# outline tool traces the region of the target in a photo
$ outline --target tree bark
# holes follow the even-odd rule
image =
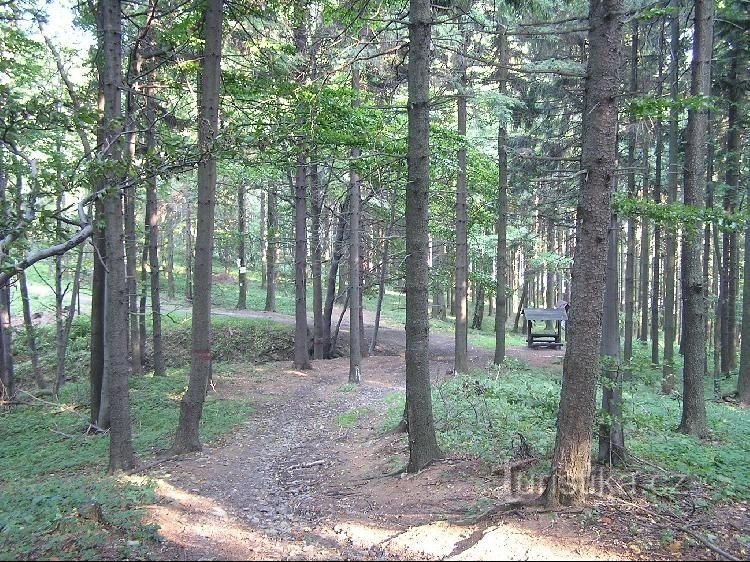
[[[151,175],[146,182],[146,220],[145,229],[147,233],[146,242],[148,246],[149,278],[152,321],[153,367],[155,377],[164,375],[166,369],[162,341],[161,316],[161,296],[159,246],[159,222],[156,177]],[[157,149],[155,132],[156,122],[156,115],[153,89],[150,83],[146,90],[146,110],[145,114],[147,123],[145,135],[145,141],[147,153],[154,158]],[[171,239],[171,229],[169,229],[169,236]],[[173,242],[169,244],[173,249]]]
[[[455,336],[455,360],[454,371],[458,373],[468,373],[468,254],[467,231],[467,191],[466,168],[466,148],[462,142],[457,153],[456,208],[456,267],[455,271],[456,287],[455,295],[456,303]],[[457,105],[458,135],[463,138],[466,136],[466,127],[467,113],[465,52],[468,39],[463,28],[463,23],[459,21],[459,32],[461,36],[461,53],[458,57],[457,82],[458,82]]]
[[[613,214],[608,237],[608,245],[601,345],[600,350],[602,357],[602,410],[607,416],[606,421],[599,425],[599,435],[598,462],[609,465],[622,465],[625,460],[625,451],[622,412],[622,379],[619,330],[619,311],[617,261],[619,227],[617,217]]]
[[[106,366],[104,351],[105,347],[105,337],[104,322],[106,306],[106,246],[103,227],[98,226],[103,220],[103,211],[101,201],[96,201],[95,206],[95,229],[92,237],[93,257],[92,290],[90,353],[90,422],[94,425],[98,425],[104,429],[108,428],[108,411],[106,417],[107,423],[102,427],[102,411],[101,407]],[[57,395],[65,379],[65,370],[58,368],[54,394]]]
[[[173,210],[170,205],[167,208],[167,229],[166,233],[167,259],[166,269],[167,283],[167,298],[171,300],[175,298],[176,292],[174,274],[174,254],[175,250],[174,239],[174,221]]]
[[[277,189],[275,185],[269,185],[267,201],[267,227],[266,264],[266,297],[264,310],[270,312],[276,312],[276,307],[275,301],[276,285],[277,239],[278,235],[277,198]]]
[[[635,257],[636,235],[636,218],[632,215],[628,220],[626,248],[624,295],[625,305],[624,310],[625,314],[624,323],[624,351],[623,360],[628,365],[632,357],[634,325],[635,287]],[[635,113],[631,111],[629,118],[628,150],[627,165],[629,169],[628,180],[628,195],[631,199],[636,197],[635,158],[637,127]],[[634,18],[632,25],[632,33],[630,65],[630,91],[632,96],[636,96],[638,91],[637,80],[638,48],[638,38],[639,30],[638,19]]]
[[[239,296],[236,308],[242,310],[247,309],[247,277],[245,241],[246,235],[245,189],[244,182],[240,179],[237,195],[238,211],[238,265],[239,271],[238,275],[239,291]]]
[[[496,263],[497,271],[496,275],[495,344],[493,363],[499,365],[504,362],[506,355],[506,324],[508,304],[507,299],[507,242],[508,186],[507,141],[507,126],[504,118],[501,118],[498,124],[497,150],[498,156],[498,184],[496,230],[497,234]],[[504,27],[498,24],[498,59],[501,65],[498,71],[498,91],[501,95],[505,95],[507,90],[507,65],[508,57],[507,38]]]
[[[312,162],[310,166],[311,212],[311,263],[313,286],[313,358],[318,359],[324,359],[324,334],[323,311],[322,282],[322,264],[321,229],[320,219],[323,201],[317,162]]]
[[[214,144],[219,130],[219,92],[221,71],[222,21],[223,0],[206,0],[203,22],[205,37],[205,49],[199,76],[198,101],[199,105],[198,150],[201,157],[198,169],[198,202],[195,271],[194,285],[195,295],[192,311],[192,357],[188,388],[181,401],[180,416],[172,452],[177,454],[201,449],[199,426],[208,382],[211,375],[211,300],[213,239],[216,181],[216,158],[214,152]]]
[[[409,457],[407,471],[413,473],[423,469],[441,455],[436,439],[432,408],[429,361],[428,270],[427,265],[428,237],[429,149],[429,110],[431,11],[430,0],[409,0],[408,115],[408,180],[406,194],[406,358],[406,401],[408,425]]]
[[[193,266],[194,256],[192,226],[192,203],[190,199],[188,188],[185,191],[185,220],[184,231],[186,248],[185,257],[185,299],[189,302],[193,300]]]
[[[651,365],[659,365],[659,310],[661,291],[662,240],[660,222],[655,220],[654,229],[654,246],[651,303],[651,318],[650,327],[651,349]],[[655,150],[655,171],[653,193],[653,200],[656,205],[660,205],[662,201],[662,156],[663,152],[662,121],[658,117],[654,127],[654,136],[656,141]],[[664,32],[664,23],[662,19],[658,36],[657,73],[657,96],[661,99],[663,88]]]
[[[638,339],[645,344],[648,340],[649,326],[649,289],[650,277],[649,273],[650,263],[650,227],[648,219],[642,216],[641,223],[640,256],[639,275],[639,287],[640,291],[639,300],[639,305],[641,317],[640,320]],[[648,200],[650,188],[650,178],[649,155],[650,149],[649,144],[644,138],[643,147],[643,181],[642,196],[644,200]]]
[[[662,392],[667,395],[674,390],[676,383],[674,372],[674,347],[676,326],[675,321],[675,277],[677,248],[676,239],[676,225],[667,225],[665,235],[664,281],[665,288],[664,303],[664,357],[662,375]],[[679,56],[679,22],[681,7],[681,0],[673,0],[674,12],[670,21],[670,97],[671,101],[669,119],[668,142],[669,146],[667,203],[674,204],[677,200],[678,160],[679,153],[678,138]]]
[[[261,188],[260,193],[259,230],[259,238],[261,266],[261,288],[266,288],[267,276],[266,262],[267,254],[266,207],[266,194],[265,190]]]
[[[550,506],[579,504],[585,501],[590,470],[592,429],[595,409],[596,381],[599,370],[599,355],[602,332],[602,318],[608,245],[608,232],[611,216],[611,198],[615,180],[618,88],[621,56],[623,4],[622,0],[591,1],[589,15],[589,54],[585,86],[581,167],[588,172],[583,178],[577,211],[576,248],[572,271],[571,304],[556,439],[552,464],[552,472],[542,500]]]
[[[737,44],[740,40],[734,30],[730,45],[730,59],[727,80],[727,97],[728,105],[727,116],[726,171],[725,181],[727,186],[724,210],[729,214],[736,212],[739,198],[740,161],[741,154],[740,141],[741,120],[740,115],[740,86],[738,80],[738,52],[740,48]],[[727,374],[736,367],[737,350],[736,345],[736,308],[739,262],[739,251],[737,231],[725,231],[724,236],[724,265],[722,269],[725,278],[722,283],[725,293],[722,321],[722,355],[721,366],[722,374]]]
[[[703,279],[700,232],[687,226],[683,231],[681,262],[682,276],[681,280],[684,322],[683,410],[680,431],[703,437],[707,432],[704,390],[704,380],[706,360],[706,336],[705,329],[706,307]],[[691,109],[688,113],[684,171],[684,204],[699,209],[704,208],[708,113],[705,108]],[[713,45],[714,2],[710,0],[696,0],[693,51],[691,66],[691,95],[708,97],[710,93],[711,67],[711,56]]]
[[[36,338],[35,329],[33,325],[29,297],[27,282],[25,272],[21,271],[18,277],[22,303],[22,310],[27,343],[34,376],[37,386],[41,389],[47,388],[47,384],[41,371],[39,363],[39,357],[36,342]]]
[[[350,205],[351,193],[349,191],[340,209],[332,256],[329,265],[327,280],[326,296],[323,314],[323,344],[324,356],[331,359],[335,351],[335,347],[332,343],[331,336],[332,315],[336,297],[336,282],[338,275],[339,266],[343,255],[343,243],[346,235],[347,217]]]
[[[124,247],[125,243],[124,222],[121,190],[114,189],[105,195],[102,206],[104,211],[107,276],[106,288],[105,347],[105,360],[107,365],[110,438],[109,472],[133,469],[135,459],[132,447],[128,381],[128,310],[129,296]],[[103,42],[102,80],[104,99],[104,120],[103,125],[106,150],[103,155],[105,160],[114,163],[119,161],[121,153],[120,143],[122,114],[121,107],[122,78],[121,73],[121,13],[120,0],[101,0],[101,27]],[[116,172],[105,173],[106,182],[110,185],[119,183]]]
[[[350,215],[350,259],[349,263],[350,309],[350,340],[349,383],[361,383],[361,362],[362,356],[361,319],[362,311],[361,288],[361,257],[360,253],[361,237],[360,231],[361,213],[361,199],[360,178],[354,166],[360,155],[360,150],[356,148],[351,148],[350,177],[351,204]],[[352,107],[356,109],[359,105],[360,76],[358,67],[354,66],[352,70],[352,88],[354,92]]]

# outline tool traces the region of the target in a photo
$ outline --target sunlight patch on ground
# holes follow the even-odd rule
[[[469,537],[472,533],[471,528],[454,526],[444,521],[440,521],[410,528],[389,541],[388,546],[398,551],[410,552],[421,557],[436,558],[442,558],[451,553],[459,542]]]
[[[484,531],[482,536],[476,544],[447,559],[450,560],[594,560],[607,560],[620,559],[614,553],[606,552],[594,547],[588,548],[572,545],[567,545],[539,534],[533,534],[528,531],[519,529],[509,523],[491,527]]]

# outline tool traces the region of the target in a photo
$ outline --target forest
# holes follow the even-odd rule
[[[749,0],[265,0],[0,0],[0,559],[456,559],[746,560],[750,555],[750,216],[750,152],[747,147],[750,9]]]

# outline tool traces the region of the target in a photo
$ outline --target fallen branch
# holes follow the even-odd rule
[[[695,532],[684,526],[683,526],[675,528],[685,533],[702,543],[713,552],[726,559],[726,560],[739,562],[741,559],[734,556],[719,547],[712,542]]]
[[[326,462],[323,458],[315,461],[293,465],[286,468],[286,470],[294,470],[299,469],[310,468],[316,466],[322,465]]]

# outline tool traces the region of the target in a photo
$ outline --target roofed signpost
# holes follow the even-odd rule
[[[525,308],[523,312],[527,326],[527,344],[529,348],[538,347],[551,347],[559,350],[563,346],[562,337],[562,322],[568,319],[566,307],[559,307],[557,308]],[[534,322],[546,322],[548,321],[555,322],[554,332],[546,331],[533,331]]]

